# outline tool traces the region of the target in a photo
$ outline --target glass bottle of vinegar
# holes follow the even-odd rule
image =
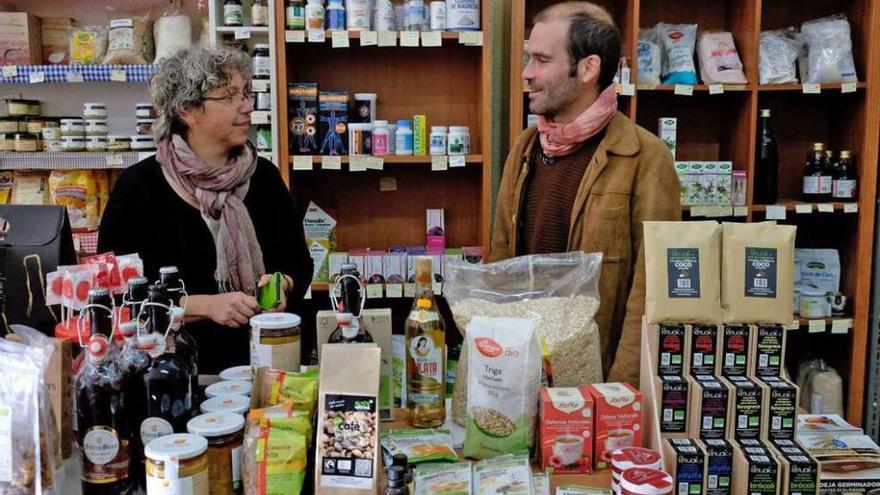
[[[445,363],[445,325],[434,296],[432,258],[419,256],[416,260],[416,294],[413,306],[405,325],[407,380],[407,405],[409,425],[418,428],[432,428],[441,426],[445,419],[445,380],[446,376]]]

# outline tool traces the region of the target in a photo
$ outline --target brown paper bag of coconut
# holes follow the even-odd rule
[[[315,493],[319,495],[359,495],[376,493],[379,462],[379,386],[381,362],[381,349],[377,347],[364,347],[341,344],[325,344],[322,349],[321,360],[315,471]]]

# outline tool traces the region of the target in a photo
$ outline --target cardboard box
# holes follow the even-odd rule
[[[335,283],[340,274],[342,265],[348,263],[349,259],[347,252],[334,252],[329,254],[328,271],[328,278],[330,283]]]
[[[735,170],[732,174],[732,183],[731,187],[732,191],[732,204],[735,206],[746,206],[747,194],[747,171],[743,170]]]
[[[303,219],[303,225],[307,243],[312,258],[314,263],[313,282],[325,283],[329,282],[329,257],[336,246],[335,232],[336,220],[314,202],[310,202]]]
[[[705,452],[706,456],[705,483],[703,494],[708,495],[730,495],[732,488],[733,458],[733,447],[727,440],[721,439],[707,439],[697,443]]]
[[[688,432],[690,438],[711,439],[722,439],[729,437],[729,426],[728,415],[731,408],[732,395],[729,386],[712,375],[697,375],[689,378],[690,384],[690,409],[689,414],[690,420]]]
[[[660,324],[658,332],[657,355],[656,362],[658,363],[657,370],[657,375],[675,375],[680,376],[684,374],[684,366],[687,344],[686,333],[686,329],[684,325],[667,324]]]
[[[448,273],[447,271],[448,267],[452,265],[452,263],[459,262],[463,260],[463,250],[460,248],[451,248],[446,250],[442,260],[442,277],[445,282],[448,278]]]
[[[386,283],[399,284],[405,282],[406,272],[406,252],[393,252],[391,253],[386,253],[384,257],[384,277]]]
[[[415,275],[416,269],[415,262],[417,257],[426,255],[427,253],[426,248],[422,246],[413,246],[407,248],[407,282],[411,283],[415,283]]]
[[[715,375],[718,373],[720,360],[718,359],[719,349],[719,335],[720,333],[718,325],[692,325],[688,327],[689,355],[689,359],[685,360],[687,365],[687,372],[691,375]]]
[[[762,431],[762,413],[764,389],[748,378],[743,376],[733,376],[721,379],[723,383],[731,387],[731,400],[732,406],[728,413],[728,427],[732,432],[731,437],[736,440],[760,438]]]
[[[290,145],[290,152],[295,155],[314,155],[319,154],[320,145],[318,129],[318,84],[313,82],[295,82],[288,85],[289,114],[288,119],[290,123],[289,129],[291,134]]]
[[[769,441],[780,465],[780,495],[819,495],[820,475],[818,462],[804,449],[796,443],[790,440]]]
[[[749,375],[756,377],[778,377],[782,375],[782,368],[785,358],[786,330],[780,325],[758,325],[755,330],[754,337],[751,343],[753,360]]]
[[[747,325],[730,324],[723,326],[721,352],[722,356],[721,371],[721,375],[725,377],[732,376],[745,376],[748,372],[750,368],[751,358],[751,327]]]
[[[426,212],[426,225],[427,251],[442,251],[446,249],[446,234],[444,209],[428,209]]]
[[[72,372],[72,342],[69,340],[52,338],[53,348],[52,356],[46,368],[46,385],[52,407],[56,420],[56,428],[61,444],[61,450],[62,458],[66,459],[71,456],[74,439],[72,425],[74,421],[72,407],[74,390]]]
[[[0,12],[0,65],[39,65],[42,57],[40,25],[40,20],[35,16],[26,13],[10,12]]]
[[[587,388],[594,403],[594,469],[604,469],[609,467],[608,456],[614,451],[622,447],[642,445],[641,410],[641,393],[629,384],[623,383],[588,384]]]
[[[362,280],[365,284],[366,281],[367,263],[367,259],[368,250],[364,249],[352,249],[349,253],[349,262],[355,264]]]
[[[549,474],[588,474],[592,472],[593,458],[592,440],[593,422],[593,399],[585,386],[577,388],[542,388],[540,392],[539,450],[538,455],[543,470]]]
[[[869,436],[854,436],[836,437],[831,441],[820,436],[799,437],[801,444],[820,465],[820,492],[824,494],[851,493],[871,493],[880,487],[880,448]]]
[[[676,489],[675,494],[700,494],[704,493],[706,457],[703,450],[696,441],[687,439],[669,439],[663,442],[663,456],[666,472],[672,476],[675,482]]]
[[[764,443],[757,440],[740,442],[734,449],[733,490],[733,495],[779,495],[779,487],[780,475],[779,464],[774,456]]]
[[[413,115],[413,155],[420,156],[427,155],[428,149],[428,130],[426,116],[424,115]]]
[[[319,154],[324,155],[342,156],[349,154],[348,119],[348,93],[338,91],[320,91],[318,97],[318,133],[321,144],[320,145]]]
[[[384,270],[384,259],[386,254],[385,251],[372,251],[372,250],[367,253],[366,260],[367,268],[366,276],[368,284],[381,284],[385,283]]]
[[[682,161],[675,161],[674,165],[680,186],[680,203],[684,206],[689,206],[690,191],[691,185],[689,170],[689,163]]]
[[[661,117],[659,120],[658,131],[658,135],[669,150],[672,156],[673,160],[676,158],[677,136],[677,118],[669,117]]]
[[[717,189],[718,179],[718,162],[708,161],[703,163],[704,166],[703,173],[701,177],[701,183],[706,191],[706,195],[703,205],[715,205],[719,204],[719,194]]]
[[[862,429],[851,425],[838,415],[806,414],[802,414],[797,417],[796,433],[798,438],[813,437],[831,437],[860,436],[864,434]]]
[[[687,438],[688,429],[690,417],[689,412],[689,383],[683,377],[672,375],[655,377],[655,385],[659,391],[660,401],[658,407],[660,414],[660,431],[663,438]]]
[[[393,402],[395,408],[406,407],[406,350],[405,335],[392,335],[392,372]]]
[[[391,310],[387,308],[381,309],[365,309],[362,316],[364,325],[372,337],[375,344],[346,344],[354,346],[371,346],[375,345],[381,348],[381,366],[380,373],[379,406],[380,420],[385,421],[390,421],[394,402],[394,390],[392,368],[393,351],[392,344],[392,329]],[[327,342],[331,334],[337,327],[335,312],[330,310],[322,310],[317,312],[316,321],[317,355],[321,357],[323,347]]]
[[[692,161],[688,161],[688,174],[690,186],[688,190],[687,205],[702,205],[706,204],[708,191],[706,190],[702,181],[704,166],[704,162]]]
[[[40,17],[41,25],[41,42],[42,64],[69,64],[70,60],[69,56],[70,50],[70,33],[73,27],[74,19],[65,17]]]
[[[795,428],[797,420],[798,388],[790,382],[782,378],[770,376],[755,380],[758,384],[764,388],[762,411],[763,415],[762,422],[762,432],[761,437],[770,440],[795,440]]]
[[[718,162],[718,168],[716,174],[715,192],[716,194],[716,204],[722,206],[731,206],[733,203],[733,181],[732,177],[733,169],[733,164],[729,161]]]
[[[443,265],[444,251],[434,251],[428,250],[427,256],[431,257],[432,261],[432,269],[434,276],[434,282],[444,282],[443,273]]]

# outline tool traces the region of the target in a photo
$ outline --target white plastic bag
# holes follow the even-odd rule
[[[759,65],[759,84],[775,84],[798,83],[796,64],[800,51],[800,43],[797,33],[793,27],[780,30],[765,31],[760,34]]]
[[[170,57],[180,50],[191,47],[192,31],[191,20],[181,9],[179,5],[179,0],[175,0],[171,5],[154,24],[154,35],[156,47],[156,54],[154,63],[158,64],[162,59]]]
[[[111,5],[108,9],[109,15],[107,52],[102,62],[103,65],[142,65],[147,63],[146,56],[149,25],[149,15],[133,15],[118,11]]]
[[[639,36],[637,56],[638,58],[638,73],[637,80],[638,84],[646,84],[659,85],[662,69],[662,54],[660,46],[657,39],[657,31],[653,28],[644,28],[639,30]]]
[[[698,52],[701,77],[704,84],[744,84],[748,82],[743,71],[743,65],[736,48],[733,36],[730,32],[703,32],[699,35],[698,44]]]
[[[657,32],[664,49],[663,70],[663,84],[678,84],[693,85],[697,84],[696,68],[694,62],[694,54],[697,26],[696,24],[673,24],[659,23],[656,27]]]
[[[854,82],[858,81],[855,69],[852,51],[852,43],[850,33],[850,25],[845,15],[839,14],[823,18],[809,21],[802,24],[801,31],[808,50],[808,83],[833,83]]]

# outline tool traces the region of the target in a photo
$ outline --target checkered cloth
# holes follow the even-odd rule
[[[82,233],[74,233],[73,235],[78,252],[89,254],[97,254],[98,238],[98,232],[86,232]]]
[[[124,70],[126,74],[126,82],[147,82],[151,74],[156,71],[158,66],[154,65],[18,65],[17,74],[14,78],[5,78],[0,73],[0,83],[11,83],[26,84],[30,83],[30,75],[36,73],[43,73],[45,83],[63,83],[68,82],[70,73],[80,73],[84,82],[111,82],[111,71],[118,70]]]

